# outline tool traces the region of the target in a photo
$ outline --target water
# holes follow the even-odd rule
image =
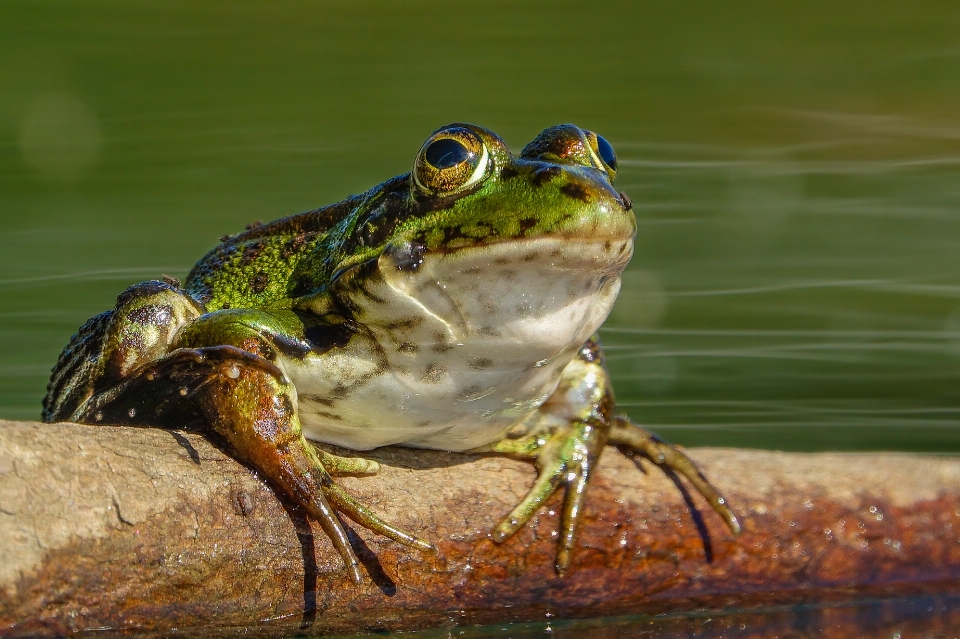
[[[844,604],[779,606],[747,610],[718,610],[584,620],[546,621],[430,630],[410,633],[382,633],[375,636],[395,639],[618,639],[623,638],[666,639],[858,639],[865,637],[904,639],[919,637],[955,637],[960,614],[960,601],[957,596],[909,597],[853,601]]]
[[[600,132],[614,144],[622,161],[618,184],[633,198],[639,218],[638,252],[604,334],[622,408],[678,443],[799,449],[960,450],[960,6],[954,2],[754,3],[416,2],[279,2],[70,2],[29,0],[0,3],[0,417],[35,420],[50,366],[73,331],[131,283],[165,274],[180,276],[220,237],[256,219],[270,219],[333,202],[407,170],[423,138],[440,125],[461,119],[489,126],[517,149],[547,125],[571,121]]]

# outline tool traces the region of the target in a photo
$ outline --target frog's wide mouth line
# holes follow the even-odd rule
[[[518,268],[544,268],[558,272],[583,271],[595,271],[598,275],[609,276],[619,275],[626,267],[633,255],[634,237],[604,238],[575,238],[555,236],[541,236],[534,238],[511,239],[463,247],[431,249],[422,252],[417,262],[411,264],[409,245],[388,245],[381,255],[340,269],[331,280],[330,288],[335,288],[339,282],[356,275],[364,269],[377,269],[384,273],[405,272],[412,276],[423,270],[425,265],[436,263],[433,268],[445,267],[454,270],[481,273],[482,269],[514,265]],[[463,262],[464,266],[458,266],[457,262]]]
[[[535,238],[507,239],[477,245],[431,249],[424,251],[421,258],[423,263],[437,261],[452,268],[457,268],[457,262],[472,263],[471,268],[482,268],[476,264],[486,261],[492,267],[514,264],[520,268],[526,267],[549,268],[561,271],[578,270],[593,270],[610,273],[621,273],[633,255],[634,238],[584,238],[553,236],[540,236]],[[415,271],[409,265],[397,259],[398,254],[409,252],[400,250],[401,247],[388,247],[377,260],[381,269],[406,270]]]

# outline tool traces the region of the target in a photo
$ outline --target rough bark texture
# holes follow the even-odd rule
[[[244,628],[251,635],[346,633],[565,617],[848,600],[855,596],[951,592],[960,584],[960,459],[894,454],[791,454],[744,450],[698,449],[689,452],[740,513],[746,532],[734,540],[703,501],[649,463],[638,464],[608,449],[589,493],[587,510],[571,572],[561,579],[553,571],[558,500],[554,500],[520,534],[498,546],[486,534],[529,488],[535,473],[530,465],[509,459],[389,448],[369,455],[385,464],[378,477],[340,479],[355,496],[391,521],[438,544],[440,553],[426,557],[355,527],[354,540],[370,578],[361,588],[350,584],[339,559],[320,530],[297,509],[283,502],[255,475],[197,435],[158,430],[64,424],[0,422],[0,636],[63,635],[83,629],[134,630],[145,634],[222,635]]]

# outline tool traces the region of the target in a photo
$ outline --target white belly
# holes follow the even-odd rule
[[[357,290],[353,299],[364,300],[364,311],[355,319],[369,331],[355,336],[347,346],[299,361],[291,359],[280,362],[298,390],[300,419],[307,438],[361,450],[392,444],[457,451],[467,450],[501,439],[508,430],[536,410],[555,391],[561,371],[606,318],[619,291],[619,274],[629,257],[629,247],[611,259],[609,244],[552,240],[528,240],[521,252],[516,243],[431,257],[413,274],[383,267],[385,277],[363,282],[367,295]]]

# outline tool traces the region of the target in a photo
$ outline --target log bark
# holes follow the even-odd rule
[[[849,600],[853,597],[952,592],[960,585],[960,460],[947,456],[891,454],[791,454],[753,450],[693,449],[689,453],[732,503],[744,523],[744,534],[734,539],[699,497],[651,464],[634,462],[611,449],[603,455],[591,491],[571,571],[562,579],[553,572],[559,500],[550,501],[533,522],[501,546],[492,542],[487,532],[525,493],[535,476],[531,465],[508,459],[395,448],[369,454],[384,465],[379,476],[339,480],[360,500],[392,522],[438,544],[438,555],[422,555],[354,526],[354,541],[370,579],[360,587],[352,586],[325,535],[299,509],[279,499],[255,473],[232,460],[199,435],[151,429],[0,421],[0,636],[56,636],[91,629],[205,636],[243,631],[250,635],[347,633],[570,617]]]

